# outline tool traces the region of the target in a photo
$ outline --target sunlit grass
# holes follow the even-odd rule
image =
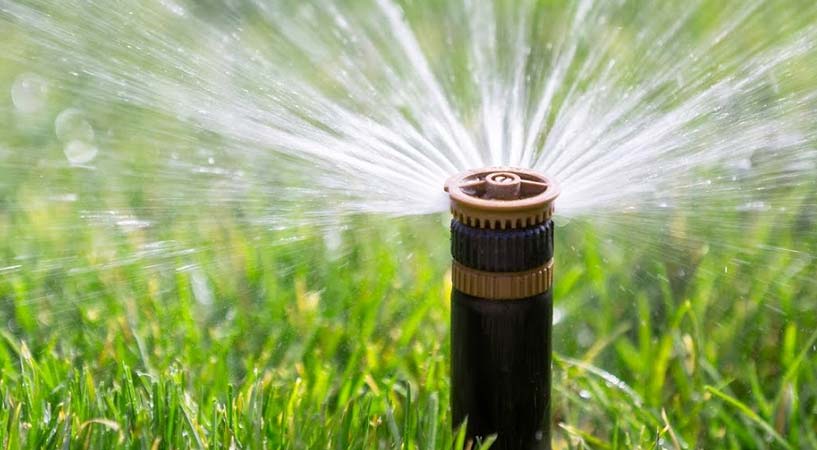
[[[360,230],[347,232],[339,248],[328,248],[320,233],[299,229],[303,239],[275,247],[251,244],[225,222],[220,245],[145,269],[144,260],[102,269],[104,261],[89,259],[67,271],[42,268],[29,272],[9,269],[0,282],[2,310],[0,442],[4,448],[231,448],[451,448],[453,440],[448,405],[447,233],[437,217],[390,221],[360,219],[351,223]],[[814,307],[814,286],[781,279],[792,261],[755,261],[724,274],[723,265],[745,257],[743,250],[708,250],[683,279],[667,274],[671,264],[657,261],[647,234],[626,253],[599,238],[593,228],[575,223],[562,227],[558,244],[559,278],[556,301],[561,320],[555,326],[554,428],[556,448],[804,448],[815,447],[815,317],[802,312]],[[749,233],[729,241],[734,247],[756,237]],[[269,242],[277,242],[287,235],[268,233]],[[122,252],[136,251],[123,243]]]

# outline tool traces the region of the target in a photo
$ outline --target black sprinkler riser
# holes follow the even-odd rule
[[[552,297],[551,291],[523,299],[509,300],[484,299],[466,294],[454,288],[451,295],[452,401],[452,412],[455,425],[468,420],[467,436],[472,439],[482,439],[496,433],[500,437],[491,448],[501,450],[550,449],[550,420]],[[545,235],[546,248],[552,250],[552,223],[543,226],[549,233],[524,233],[529,239],[514,240],[516,246],[504,246],[504,252],[492,255],[497,267],[513,267],[521,261],[537,261],[538,257],[527,252],[531,249],[540,249],[541,242],[533,242]],[[469,233],[462,224],[455,221],[452,225],[452,241],[460,233]],[[495,241],[504,242],[498,231]],[[533,265],[518,269],[523,270],[537,267]]]
[[[491,448],[498,450],[549,450],[551,446],[550,420],[551,384],[552,277],[554,242],[552,203],[559,191],[551,181],[535,172],[508,168],[474,170],[453,178],[446,185],[452,200],[451,251],[453,259],[451,305],[451,394],[453,425],[458,426],[467,420],[466,435],[472,447],[493,434],[498,438]]]
[[[452,219],[451,226],[451,251],[453,259],[463,265],[474,269],[491,272],[519,272],[542,266],[553,258],[553,225],[552,220],[533,227],[522,229],[498,230],[473,228]]]

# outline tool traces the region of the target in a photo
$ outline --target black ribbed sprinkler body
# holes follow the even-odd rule
[[[551,354],[553,241],[552,205],[558,191],[553,182],[536,172],[510,168],[489,168],[469,172],[451,178],[445,186],[452,200],[451,245],[452,257],[451,332],[451,396],[454,427],[467,420],[467,438],[474,442],[498,435],[492,449],[509,450],[550,449]]]

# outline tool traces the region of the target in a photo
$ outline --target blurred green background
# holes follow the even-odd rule
[[[440,215],[400,218],[359,215],[341,218],[328,227],[305,220],[288,227],[250,220],[279,205],[261,188],[227,201],[208,201],[221,190],[212,174],[190,171],[219,155],[219,138],[149,110],[114,101],[85,76],[48,77],[60,65],[25,26],[0,21],[0,157],[0,447],[5,448],[306,448],[449,448],[463,445],[451,428],[448,406],[448,217]],[[741,211],[708,196],[706,208],[721,211],[722,228],[691,210],[670,210],[598,223],[591,219],[560,223],[557,235],[557,260],[553,428],[555,448],[817,448],[817,284],[817,244],[814,184],[806,183],[773,194],[789,208],[780,212]],[[98,154],[90,165],[72,165],[54,121],[72,107],[92,129]],[[733,48],[751,50],[753,42],[786,39],[778,30],[797,18],[792,14],[756,19],[755,34]],[[712,1],[700,7],[686,38],[691,39],[727,12]],[[28,111],[12,99],[13,88],[25,82],[33,103]],[[433,7],[411,19],[434,30]],[[815,78],[795,69],[788,83],[806,85]],[[639,56],[622,51],[622,64],[636,64]],[[181,170],[168,163],[175,151],[182,155]],[[218,17],[218,4],[197,7]],[[88,36],[87,54],[93,54],[95,36]],[[797,1],[779,2],[795,12]],[[158,33],[174,32],[156,22]],[[309,214],[288,208],[288,215]]]

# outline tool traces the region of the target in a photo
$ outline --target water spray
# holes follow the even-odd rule
[[[467,436],[470,440],[483,439],[496,433],[499,437],[492,448],[500,450],[550,449],[551,351],[553,260],[553,203],[559,192],[557,184],[535,171],[513,168],[486,168],[466,172],[450,178],[444,186],[451,199],[452,276],[451,313],[451,392],[454,426],[467,420]]]

